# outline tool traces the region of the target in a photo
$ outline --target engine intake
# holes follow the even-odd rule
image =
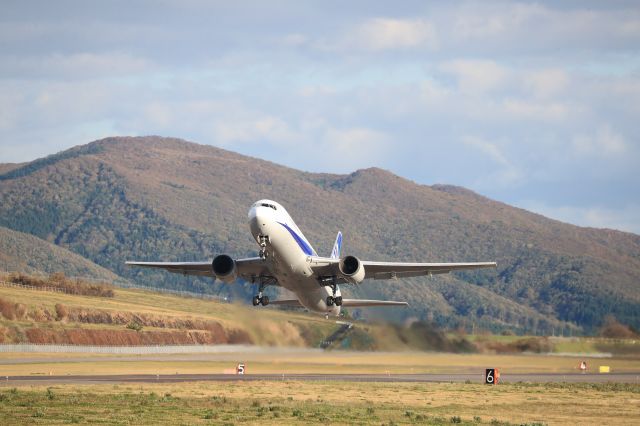
[[[359,259],[353,256],[346,256],[340,260],[339,265],[339,270],[341,275],[349,282],[354,284],[358,284],[364,280],[365,275],[365,271],[364,267]]]
[[[224,255],[219,255],[214,258],[212,264],[213,271],[217,278],[224,282],[229,283],[233,283],[237,278],[237,270],[235,261],[229,256],[222,254]]]

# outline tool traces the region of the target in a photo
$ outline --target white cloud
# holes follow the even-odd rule
[[[539,201],[528,200],[516,203],[518,206],[557,220],[586,227],[603,228],[607,228],[630,232],[640,235],[640,223],[637,219],[640,218],[640,205],[632,203],[620,208],[614,208],[599,206],[590,206],[584,207],[561,205],[559,206],[549,205]]]
[[[101,77],[116,77],[147,73],[152,69],[153,65],[149,60],[123,52],[105,52],[99,53],[87,52],[68,54],[53,53],[45,56],[19,56],[13,55],[0,58],[0,73],[6,77],[11,76],[22,78],[29,77],[41,78],[45,77],[49,79],[53,77],[64,79],[95,79]]]
[[[581,134],[574,137],[573,142],[573,146],[576,152],[581,155],[593,156],[598,157],[602,155],[611,156],[624,154],[627,150],[627,145],[623,136],[615,131],[608,123],[600,126],[591,134]]]
[[[559,122],[566,119],[570,113],[570,107],[558,101],[552,102],[542,102],[519,99],[510,99],[503,100],[504,111],[512,118],[523,119],[534,121],[552,121]]]
[[[508,187],[516,184],[523,179],[524,175],[522,171],[512,163],[497,142],[491,142],[475,136],[467,136],[462,137],[462,141],[465,146],[474,148],[482,153],[493,161],[497,167],[491,166],[487,168],[492,172],[478,176],[476,180],[476,185],[483,187]],[[482,160],[477,161],[482,162]]]
[[[422,19],[373,18],[358,24],[336,39],[331,39],[322,45],[333,50],[355,50],[374,51],[397,50],[416,48],[436,49],[438,45],[438,40],[435,28],[429,21]]]
[[[281,43],[286,46],[295,47],[299,47],[307,45],[309,41],[309,39],[306,35],[298,33],[293,33],[286,35],[280,39]]]
[[[561,69],[547,69],[529,72],[525,74],[523,78],[525,87],[531,92],[534,97],[539,98],[549,98],[563,91],[567,86],[569,79],[567,72]]]
[[[509,72],[506,68],[491,60],[478,60],[460,59],[446,62],[440,65],[440,70],[452,74],[456,77],[458,89],[463,93],[474,94],[482,94],[488,92],[505,88],[509,82],[510,77]]]
[[[462,39],[474,39],[500,36],[504,36],[529,22],[539,19],[543,19],[548,16],[544,7],[537,4],[529,4],[515,3],[515,4],[493,3],[489,2],[487,7],[477,7],[481,5],[472,3],[463,4],[459,13],[453,22],[452,28],[455,35]]]
[[[607,8],[595,8],[579,4],[575,7],[555,7],[555,4],[491,1],[489,2],[466,2],[457,6],[452,14],[450,30],[442,39],[451,40],[456,47],[465,45],[482,50],[520,52],[527,51],[549,52],[555,55],[562,49],[576,48],[594,51],[600,48],[612,48],[633,49],[640,37],[640,17],[636,6],[617,5]]]

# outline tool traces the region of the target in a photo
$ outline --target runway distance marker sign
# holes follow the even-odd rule
[[[493,385],[498,384],[500,376],[499,370],[494,368],[490,368],[485,370],[485,384],[488,384]]]

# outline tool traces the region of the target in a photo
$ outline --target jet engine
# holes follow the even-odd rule
[[[229,256],[222,254],[224,255],[219,255],[214,258],[212,264],[213,271],[217,279],[227,283],[232,283],[236,280],[237,276],[237,270],[235,261]]]
[[[364,267],[359,259],[353,256],[346,256],[340,260],[339,265],[339,270],[341,275],[349,282],[353,284],[358,284],[364,280],[365,276],[365,271]]]

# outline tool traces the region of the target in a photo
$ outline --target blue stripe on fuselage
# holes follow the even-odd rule
[[[310,256],[314,255],[314,252],[310,245],[303,239],[292,229],[286,224],[285,223],[277,222],[280,224],[288,230],[294,239],[298,244],[302,250],[305,254]]]

